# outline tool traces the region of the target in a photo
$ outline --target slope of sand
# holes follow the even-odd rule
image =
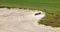
[[[26,9],[21,9],[15,8],[11,9],[13,8],[9,9],[5,8],[0,8],[0,32],[60,32],[60,28],[55,28],[48,26],[43,25],[39,25],[38,26],[37,21],[42,19],[45,15],[45,13],[41,11],[34,10],[34,11]],[[41,14],[40,15],[36,15],[34,14],[39,12],[41,12]]]

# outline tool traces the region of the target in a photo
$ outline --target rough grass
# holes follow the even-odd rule
[[[37,23],[42,24],[44,24],[50,26],[56,27],[60,27],[60,0],[0,0],[0,6],[1,8],[6,7],[8,8],[13,7],[23,8],[36,9],[41,10],[46,12],[46,17]]]

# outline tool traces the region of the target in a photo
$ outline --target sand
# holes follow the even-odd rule
[[[50,26],[46,26],[41,24],[39,26],[37,22],[39,20],[40,20],[45,17],[46,13],[41,11],[33,10],[33,11],[28,9],[24,9],[14,8],[9,9],[7,8],[0,8],[0,32],[60,32],[60,28],[58,27],[59,28],[54,28]],[[41,12],[41,14],[40,15],[36,15],[34,14],[39,12]]]

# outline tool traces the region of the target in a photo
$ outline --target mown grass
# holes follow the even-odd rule
[[[36,9],[41,10],[45,12],[46,12],[46,17],[37,23],[42,24],[55,27],[60,27],[60,0],[0,0],[0,5],[1,9],[3,7],[11,8],[9,7],[14,7],[23,8]]]

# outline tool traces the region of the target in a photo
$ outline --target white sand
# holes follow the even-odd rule
[[[45,13],[41,11],[34,10],[34,11],[26,9],[27,10],[15,8],[13,9],[1,8],[0,9],[0,32],[60,32],[60,28],[55,28],[48,26],[43,25],[39,25],[38,26],[37,21],[42,19],[45,15]],[[42,13],[40,15],[36,15],[36,16],[33,14],[37,13],[40,12]]]

